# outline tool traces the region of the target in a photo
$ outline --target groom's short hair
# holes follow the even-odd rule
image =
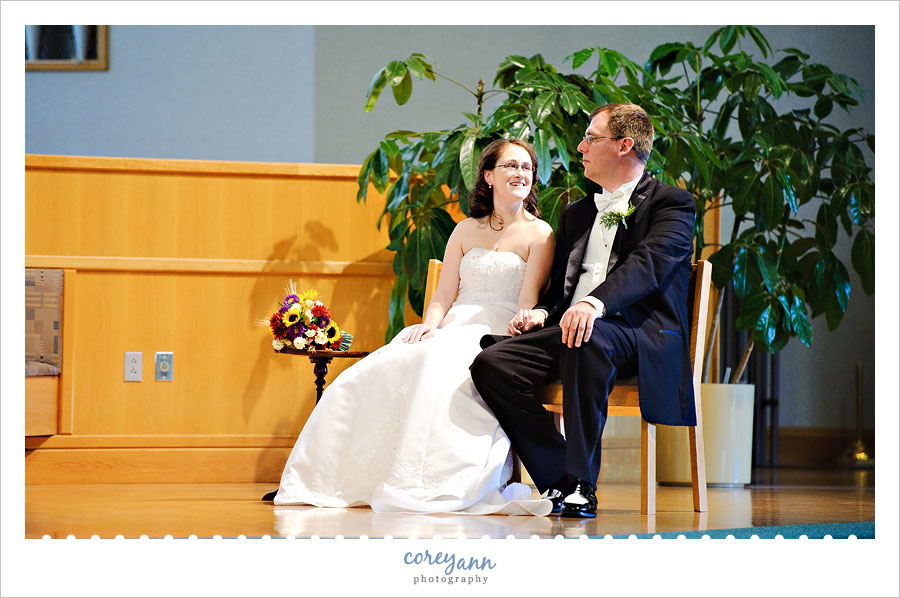
[[[607,126],[611,135],[617,137],[631,137],[634,141],[633,151],[642,162],[647,163],[652,147],[654,138],[654,128],[648,115],[642,108],[634,104],[616,103],[610,103],[595,108],[590,115],[591,121],[598,113],[605,112],[608,116],[608,122]]]

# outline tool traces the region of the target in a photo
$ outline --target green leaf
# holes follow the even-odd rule
[[[767,306],[766,300],[768,296],[764,291],[757,291],[740,302],[738,315],[735,321],[735,326],[740,330],[753,330],[758,324],[761,315],[763,311]]]
[[[385,152],[389,159],[396,157],[400,153],[400,149],[396,142],[392,139],[385,139],[379,143],[382,150]]]
[[[771,67],[781,76],[783,80],[788,80],[802,68],[802,62],[795,56],[787,56]]]
[[[376,152],[372,159],[372,171],[374,176],[372,182],[379,193],[383,193],[388,185],[388,157],[385,151],[380,147]]]
[[[772,53],[772,49],[767,40],[757,28],[748,25],[747,30],[761,52],[764,58],[766,58]]]
[[[598,49],[601,63],[608,77],[614,77],[618,70],[618,64],[613,53],[604,49]]]
[[[515,82],[520,85],[534,81],[538,76],[538,70],[532,66],[525,66],[516,71],[514,78]]]
[[[367,100],[363,110],[366,112],[370,112],[374,106],[383,89],[387,82],[386,69],[382,68],[379,72],[375,74],[369,86],[366,96]]]
[[[777,329],[779,321],[779,313],[770,305],[766,305],[758,318],[755,329],[758,338],[762,338],[764,342],[764,346],[769,349],[774,341],[777,333]]]
[[[734,287],[735,293],[740,300],[749,296],[751,292],[755,290],[752,286],[749,269],[750,257],[751,252],[746,246],[742,246],[737,249],[735,257],[734,270]]]
[[[467,131],[466,136],[462,143],[459,156],[459,163],[463,178],[464,183],[469,190],[473,189],[476,183],[478,172],[478,157],[474,151],[476,138],[473,131]]]
[[[835,260],[834,280],[835,284],[835,295],[842,312],[845,312],[848,304],[851,290],[851,286],[849,280],[849,274],[843,264],[840,260]]]
[[[405,326],[405,312],[407,289],[408,282],[405,276],[398,274],[394,282],[391,292],[389,307],[389,326],[385,336],[385,343],[389,343]],[[397,257],[401,256],[398,252]]]
[[[579,108],[579,102],[575,95],[581,92],[564,89],[559,96],[559,102],[563,109],[569,114],[573,115],[577,113]]]
[[[424,62],[419,58],[415,56],[412,56],[405,62],[410,72],[419,79],[422,80],[425,75],[428,68]]]
[[[391,186],[386,199],[386,210],[393,212],[402,206],[408,197],[409,193],[409,180],[408,173],[403,174]]]
[[[874,234],[867,229],[863,228],[857,234],[852,246],[851,253],[851,263],[860,278],[863,290],[866,294],[871,296],[874,292],[875,286],[875,251]]]
[[[770,173],[763,183],[762,194],[760,198],[759,208],[756,214],[756,222],[758,230],[772,230],[778,225],[781,214],[780,210],[783,203],[781,199],[781,195],[776,188],[776,181],[774,176]]]
[[[735,268],[734,265],[734,254],[735,246],[729,243],[710,255],[708,259],[711,263],[713,267],[712,272],[712,281],[718,289],[723,289],[727,286],[728,282],[732,280]]]
[[[386,249],[397,252],[402,251],[404,247],[407,235],[410,229],[410,221],[406,218],[404,218],[392,226],[389,234],[390,242]]]
[[[828,203],[822,203],[817,213],[816,224],[816,238],[820,248],[824,250],[832,248],[836,242],[837,238],[838,225],[836,217]]]
[[[568,172],[569,169],[571,158],[564,140],[553,127],[550,131],[557,153],[559,156],[562,167]]]
[[[657,61],[665,57],[676,53],[685,46],[681,43],[671,42],[673,43],[666,43],[656,47],[651,53],[649,60],[651,62]]]
[[[713,32],[713,33],[704,44],[703,51],[705,54],[713,46],[716,40],[722,33],[722,29],[720,28]]]
[[[781,185],[783,197],[787,202],[792,212],[796,213],[799,208],[795,191],[792,184],[791,185],[790,175],[783,170],[779,169],[775,173],[779,183]]]
[[[729,54],[734,45],[737,40],[735,26],[725,26],[723,30],[722,34],[719,40],[719,44],[720,48],[724,54]]]
[[[765,285],[769,292],[773,292],[780,279],[777,266],[773,259],[766,251],[762,250],[757,253],[757,263]]]
[[[811,56],[795,48],[787,48],[780,51],[796,56],[803,60],[808,60]]]
[[[564,60],[572,60],[572,68],[576,69],[582,65],[593,55],[594,49],[592,48],[588,48],[579,51],[568,57]]]
[[[417,60],[423,64],[425,68],[424,73],[426,77],[432,81],[435,81],[435,76],[433,70],[434,65],[434,61],[429,58],[423,54],[419,53],[413,53],[407,63],[413,60]]]
[[[697,168],[705,186],[709,185],[710,176],[709,167],[703,152],[698,146],[703,141],[699,141],[696,137],[691,137],[687,139],[693,159],[694,165]]]
[[[541,126],[548,115],[552,113],[555,103],[556,93],[548,91],[540,93],[532,105],[531,114],[535,124]]]
[[[401,61],[392,61],[385,67],[386,71],[387,82],[393,87],[399,85],[408,71],[406,64]]]
[[[361,201],[365,202],[368,188],[369,178],[372,171],[373,160],[376,150],[367,156],[362,165],[359,173],[357,177],[358,188],[357,199],[358,204]]]
[[[547,133],[543,129],[539,128],[535,130],[534,146],[538,156],[539,161],[538,172],[538,178],[541,184],[546,184],[550,177],[552,166],[550,155],[550,151]]]
[[[395,85],[392,82],[392,89],[395,100],[398,105],[404,105],[409,99],[412,92],[412,82],[409,70],[404,69],[404,75],[399,83]]]
[[[807,315],[806,308],[802,300],[798,297],[794,295],[789,314],[790,318],[791,328],[803,344],[810,348],[812,340],[812,328]]]
[[[831,98],[827,96],[821,96],[816,102],[814,108],[814,113],[819,119],[823,119],[831,113],[833,108],[833,102]]]

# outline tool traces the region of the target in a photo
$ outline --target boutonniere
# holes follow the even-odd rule
[[[611,228],[615,227],[621,222],[627,230],[627,225],[624,220],[634,212],[635,206],[623,198],[607,210],[600,215],[600,223],[607,228]]]

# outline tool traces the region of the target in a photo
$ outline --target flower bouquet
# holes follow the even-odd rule
[[[318,292],[312,289],[306,291],[301,294],[297,293],[294,283],[289,281],[287,295],[278,309],[267,321],[273,337],[272,346],[277,351],[288,348],[313,352],[317,350],[336,350],[345,351],[349,349],[353,338],[351,334],[340,329],[332,317],[330,311],[321,301],[317,300]]]

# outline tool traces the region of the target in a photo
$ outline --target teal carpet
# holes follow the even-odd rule
[[[850,522],[815,524],[804,524],[780,526],[767,526],[699,531],[671,532],[655,534],[646,534],[634,535],[639,539],[646,539],[658,536],[664,539],[675,539],[682,535],[687,539],[699,539],[706,535],[713,539],[723,539],[730,535],[737,539],[750,539],[754,534],[761,539],[773,539],[780,534],[785,539],[796,539],[804,535],[811,539],[821,539],[828,535],[835,539],[846,539],[853,534],[858,539],[875,539],[875,525],[873,520],[862,522]],[[612,538],[627,538],[631,535],[620,535]]]

